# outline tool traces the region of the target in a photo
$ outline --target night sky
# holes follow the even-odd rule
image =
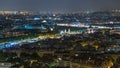
[[[109,10],[120,9],[120,0],[0,0],[0,10],[16,10],[14,11],[19,10],[26,10],[41,11],[77,11],[82,10],[80,11],[85,10]]]

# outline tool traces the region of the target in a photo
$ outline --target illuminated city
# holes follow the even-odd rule
[[[54,1],[35,1],[35,2],[30,0],[30,2],[26,1],[22,1],[16,0],[12,2],[10,1],[1,1],[0,6],[0,68],[120,68],[120,11],[118,7],[119,7],[117,1],[113,2],[111,1],[113,0],[108,1],[104,1],[102,0],[97,2],[93,0],[94,1],[81,1],[83,0],[77,1],[64,1],[62,0],[57,2],[53,0]],[[36,2],[36,5],[31,4]],[[93,6],[92,3],[96,5],[97,6]],[[103,5],[102,5],[98,3],[103,3]],[[46,5],[43,4],[45,3]],[[45,7],[40,7],[43,6]]]

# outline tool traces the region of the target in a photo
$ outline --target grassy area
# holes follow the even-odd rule
[[[4,53],[0,52],[0,61],[7,61],[7,59],[18,55],[14,54],[16,53]]]

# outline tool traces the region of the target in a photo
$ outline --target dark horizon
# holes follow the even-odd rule
[[[119,2],[120,4],[120,0],[1,0],[0,3],[0,10],[4,10],[17,11],[25,10],[30,11],[49,11],[62,12],[71,11],[69,12],[74,11],[88,11],[86,10],[94,11],[98,11],[113,10],[120,9],[119,5],[120,6]]]

